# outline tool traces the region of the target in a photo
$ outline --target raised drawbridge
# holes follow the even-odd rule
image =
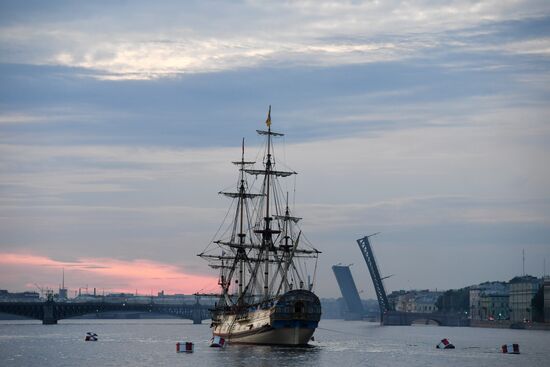
[[[384,286],[383,279],[380,274],[374,254],[370,243],[369,238],[377,234],[377,233],[369,235],[357,240],[357,242],[365,260],[372,279],[380,310],[381,323],[384,323],[384,319],[386,314],[393,309],[388,300]]]

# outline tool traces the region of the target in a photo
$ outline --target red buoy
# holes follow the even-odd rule
[[[436,346],[436,348],[441,349],[455,349],[455,346],[448,341],[449,340],[445,338],[443,339],[442,339],[440,343]]]
[[[214,336],[211,341],[210,347],[216,347],[223,348],[225,345],[225,339],[219,336]]]
[[[194,349],[194,344],[191,342],[181,342],[183,343],[178,342],[177,344],[176,342],[176,352],[179,353],[184,353],[182,352],[188,353],[192,353]]]
[[[502,344],[501,350],[502,348],[502,353],[511,354],[520,354],[519,348],[519,344],[507,344],[503,345]]]

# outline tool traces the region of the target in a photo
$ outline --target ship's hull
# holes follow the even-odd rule
[[[229,335],[225,334],[225,338],[229,338],[229,342],[235,344],[246,344],[269,345],[296,346],[306,346],[314,333],[315,329],[313,328],[297,328],[282,328],[278,329],[272,328],[253,330],[249,333],[236,333]]]
[[[213,319],[213,334],[224,338],[230,343],[296,346],[303,346],[308,344],[320,320],[321,309],[318,297],[311,292],[303,290],[294,290],[286,293],[267,305],[258,305],[253,309],[249,309],[244,312],[215,312]]]

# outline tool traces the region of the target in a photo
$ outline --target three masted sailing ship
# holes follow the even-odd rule
[[[284,135],[271,130],[271,106],[266,120],[267,130],[257,130],[258,134],[266,138],[265,149],[260,167],[255,168],[255,162],[245,160],[243,139],[241,160],[232,163],[238,167],[238,180],[236,190],[228,192],[222,190],[221,194],[232,199],[232,204],[222,225],[215,238],[199,256],[207,260],[212,268],[220,270],[219,283],[221,290],[212,313],[213,335],[221,337],[231,343],[265,344],[297,346],[307,345],[318,325],[321,314],[321,304],[313,289],[317,267],[317,259],[320,252],[309,243],[299,228],[300,218],[292,216],[288,201],[288,192],[284,193],[280,179],[294,175],[295,171],[283,171],[276,168],[273,140]]]

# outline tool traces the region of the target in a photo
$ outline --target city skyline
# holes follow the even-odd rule
[[[299,173],[286,189],[296,194],[295,214],[303,218],[303,232],[321,253],[316,290],[321,297],[338,297],[339,291],[330,267],[338,263],[350,264],[359,289],[374,299],[370,278],[355,240],[378,231],[372,243],[383,275],[395,274],[386,280],[386,289],[451,289],[492,280],[508,281],[523,272],[539,277],[550,263],[550,137],[549,108],[550,4],[540,1],[357,2],[159,2],[29,2],[3,1],[0,10],[0,290],[36,290],[34,283],[56,288],[64,267],[67,287],[74,290],[87,284],[115,291],[186,293],[215,291],[218,275],[196,256],[206,247],[223,219],[227,202],[216,193],[235,184],[236,172],[230,162],[240,157],[241,141],[245,137],[246,157],[255,158],[261,146],[254,130],[263,128],[268,106],[272,105],[272,128],[287,135],[276,142],[280,161]]]

